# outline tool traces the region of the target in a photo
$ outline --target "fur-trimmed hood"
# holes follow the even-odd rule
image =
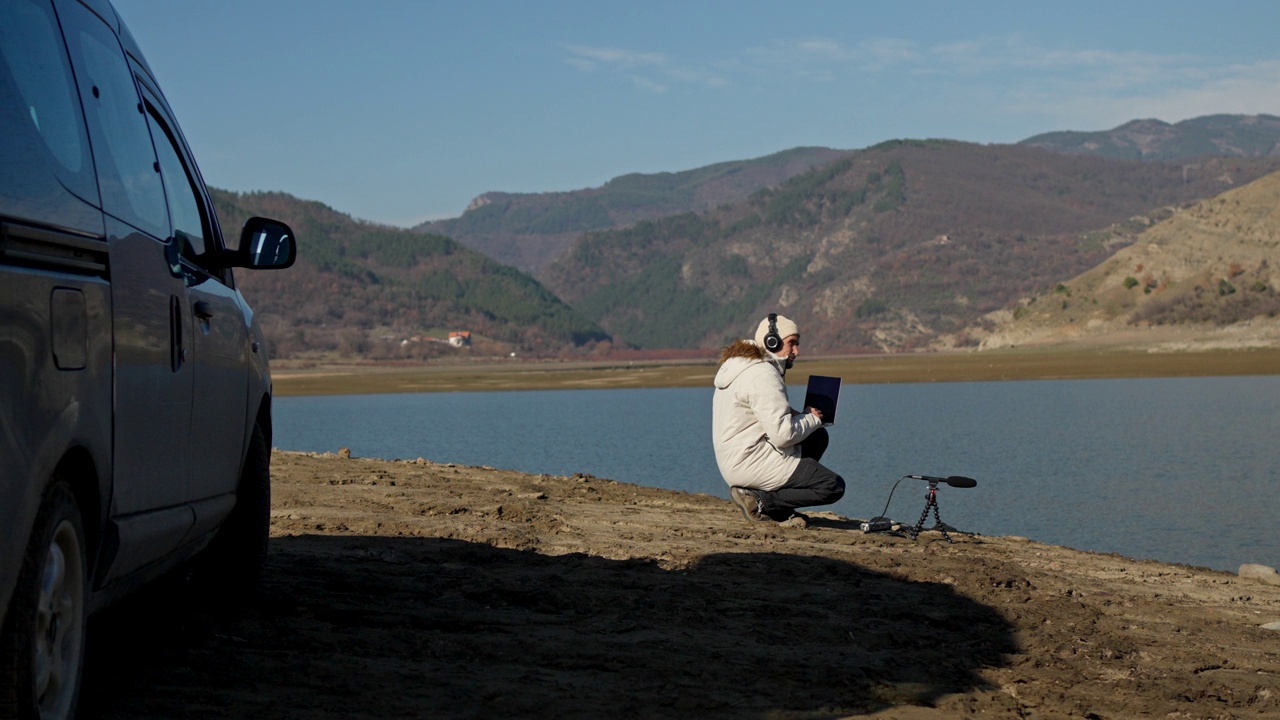
[[[720,363],[722,364],[730,358],[739,357],[751,360],[764,360],[764,349],[751,340],[738,340],[722,348],[720,356]]]
[[[721,389],[726,388],[740,375],[749,368],[758,364],[771,364],[780,375],[785,375],[785,359],[778,358],[751,340],[738,340],[721,349],[720,366],[714,380],[714,386]]]

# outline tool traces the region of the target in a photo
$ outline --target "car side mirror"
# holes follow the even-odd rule
[[[281,269],[290,267],[296,260],[297,247],[292,229],[285,223],[271,219],[255,216],[246,221],[242,229],[239,250],[234,253],[233,266],[255,269]]]

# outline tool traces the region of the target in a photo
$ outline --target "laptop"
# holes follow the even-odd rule
[[[837,377],[811,375],[809,378],[804,402],[804,406],[818,409],[822,414],[823,424],[831,424],[835,423],[841,379]]]

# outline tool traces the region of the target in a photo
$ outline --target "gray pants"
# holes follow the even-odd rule
[[[801,462],[783,487],[773,491],[754,490],[761,503],[761,509],[764,514],[777,521],[787,520],[796,508],[833,504],[844,495],[845,485],[843,478],[818,462],[829,444],[829,436],[825,428],[820,428],[809,435],[801,444]]]

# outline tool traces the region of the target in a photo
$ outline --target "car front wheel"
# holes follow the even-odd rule
[[[73,717],[78,695],[83,659],[87,601],[87,570],[84,529],[80,510],[68,484],[55,480],[47,491],[28,544],[4,628],[0,632],[0,718],[52,720]]]

